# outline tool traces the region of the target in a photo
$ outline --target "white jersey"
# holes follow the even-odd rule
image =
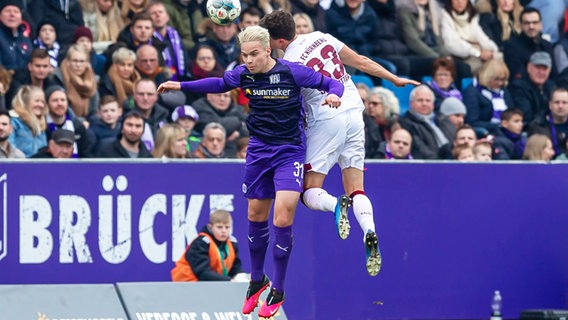
[[[351,109],[359,109],[363,112],[364,108],[361,97],[350,76],[346,71],[339,57],[339,53],[345,45],[340,41],[334,37],[328,34],[317,31],[307,34],[297,35],[296,39],[290,43],[286,50],[283,58],[293,62],[298,62],[307,66],[324,75],[339,81],[344,85],[344,92],[341,106],[337,109],[321,105],[324,99],[327,94],[313,89],[302,89],[302,93],[304,97],[308,124],[314,121],[332,118],[339,114]]]

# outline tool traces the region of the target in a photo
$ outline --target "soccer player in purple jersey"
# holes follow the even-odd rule
[[[398,86],[403,86],[407,84],[418,85],[414,80],[399,78],[365,56],[359,55],[333,36],[319,32],[297,35],[295,31],[295,23],[290,13],[282,11],[275,11],[264,16],[259,25],[269,29],[271,48],[285,50],[284,59],[306,65],[343,83],[345,87],[341,108],[317,108],[323,96],[315,90],[303,90],[307,113],[307,144],[304,189],[302,200],[309,209],[334,212],[337,230],[340,238],[345,239],[349,234],[350,227],[347,212],[349,204],[352,203],[355,216],[364,234],[364,239],[366,258],[365,262],[368,273],[375,277],[379,272],[382,264],[373,215],[373,207],[364,190],[363,177],[365,150],[364,124],[362,117],[364,106],[350,75],[346,73],[343,63],[375,76],[390,80]],[[335,163],[339,164],[346,194],[335,198],[322,188],[326,176]]]
[[[272,58],[268,31],[258,26],[250,26],[240,33],[241,52],[245,64],[225,73],[222,78],[209,78],[188,82],[164,82],[157,90],[161,93],[168,90],[180,90],[215,93],[225,92],[237,87],[241,87],[249,99],[250,112],[246,121],[251,137],[246,157],[245,174],[242,190],[248,199],[249,241],[249,249],[251,257],[251,279],[242,312],[249,315],[257,306],[260,294],[269,286],[269,280],[264,271],[264,262],[270,234],[268,220],[270,209],[274,201],[274,218],[273,256],[275,269],[271,289],[266,300],[259,309],[258,316],[263,317],[273,317],[284,301],[284,282],[289,258],[292,248],[292,225],[295,212],[303,185],[303,167],[305,156],[304,111],[301,87],[317,89],[329,92],[322,104],[335,108],[340,106],[343,93],[343,86],[340,82],[324,76],[300,64]]]

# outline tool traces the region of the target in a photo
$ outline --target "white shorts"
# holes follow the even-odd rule
[[[362,170],[364,169],[365,146],[365,141],[364,124],[361,110],[357,109],[353,109],[343,112],[332,118],[315,121],[309,125],[306,130],[307,145],[306,158],[306,172],[312,171],[327,175],[336,162],[342,170],[351,167]]]

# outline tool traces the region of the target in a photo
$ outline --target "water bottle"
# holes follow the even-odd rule
[[[491,306],[492,308],[492,314],[490,320],[502,320],[502,315],[501,311],[502,307],[502,298],[499,290],[495,290],[494,293]]]

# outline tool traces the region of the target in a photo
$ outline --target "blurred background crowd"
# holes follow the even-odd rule
[[[185,81],[220,75],[239,64],[238,32],[248,26],[258,24],[263,15],[274,10],[287,10],[295,16],[297,34],[318,31],[329,33],[356,51],[373,59],[395,74],[421,81],[422,86],[397,88],[390,82],[349,70],[365,104],[366,157],[376,159],[455,159],[461,161],[524,160],[550,161],[567,159],[568,105],[568,15],[566,0],[251,0],[241,0],[242,10],[237,22],[224,26],[213,24],[205,15],[205,0],[0,0],[0,158],[245,158],[248,141],[245,119],[248,109],[246,95],[238,89],[220,94],[199,94],[179,92],[156,93],[157,86],[166,80]]]

